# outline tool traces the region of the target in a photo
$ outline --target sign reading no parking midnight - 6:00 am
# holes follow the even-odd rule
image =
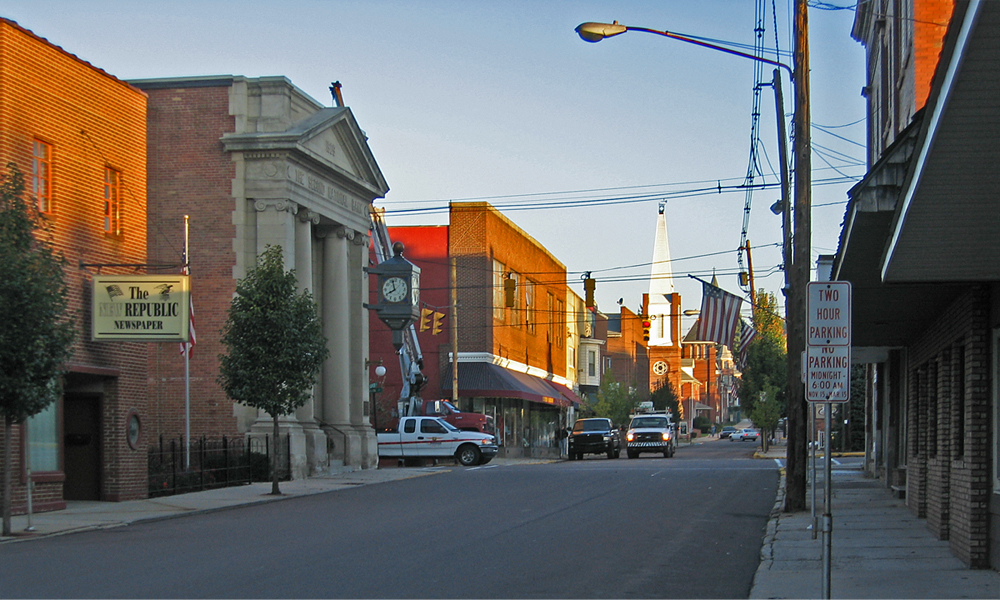
[[[189,275],[97,275],[92,279],[92,340],[160,341],[158,342],[183,341],[188,340],[189,314]]]
[[[851,283],[842,281],[810,282],[808,286],[806,366],[806,399],[811,402],[846,402],[850,400],[851,328]]]

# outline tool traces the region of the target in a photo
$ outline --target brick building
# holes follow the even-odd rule
[[[0,164],[14,163],[24,175],[28,193],[32,195],[51,230],[54,245],[66,258],[65,274],[70,295],[69,308],[79,333],[65,375],[63,396],[24,425],[15,427],[13,511],[24,511],[26,483],[24,433],[28,432],[32,479],[36,482],[33,507],[38,511],[63,509],[66,500],[126,500],[146,496],[146,425],[150,417],[146,388],[147,343],[90,340],[90,287],[93,274],[134,273],[137,268],[107,265],[146,265],[146,99],[144,93],[10,21],[0,17]],[[132,438],[127,434],[130,421],[136,426]]]
[[[421,268],[421,302],[424,307],[450,316],[440,320],[443,329],[436,336],[431,329],[418,333],[427,381],[420,396],[424,399],[452,399],[451,335],[458,335],[458,409],[493,416],[503,456],[559,456],[557,431],[571,423],[576,405],[580,400],[567,373],[568,318],[579,322],[578,315],[567,315],[566,267],[543,247],[488,203],[451,203],[448,227],[389,227],[389,236],[407,246],[403,256]],[[387,369],[375,415],[392,416],[401,388],[400,368],[395,365],[389,329],[371,315],[371,338],[370,367],[382,360]],[[451,283],[449,262],[454,259],[458,307],[456,328],[449,312]],[[515,307],[505,307],[504,280],[511,276],[516,282]],[[588,342],[572,342],[583,349]]]
[[[1000,188],[1000,145],[1000,51],[994,41],[1000,31],[1000,4],[989,2],[859,2],[853,35],[864,45],[868,56],[869,172],[852,190],[831,278],[853,283],[853,360],[867,365],[866,468],[905,498],[908,505],[940,539],[948,540],[954,553],[973,568],[1000,567],[1000,400],[1000,217],[995,191]]]
[[[217,382],[220,333],[239,278],[243,277],[268,245],[282,246],[286,268],[295,269],[300,289],[311,291],[318,305],[330,352],[310,402],[281,420],[282,435],[289,435],[292,476],[298,479],[334,466],[371,469],[377,465],[377,445],[368,414],[368,316],[364,306],[368,288],[367,273],[371,200],[384,196],[388,188],[358,124],[346,106],[325,107],[282,77],[223,76],[140,80],[131,82],[148,94],[150,178],[149,227],[149,261],[178,263],[183,245],[183,216],[190,215],[190,262],[197,340],[190,362],[192,437],[249,434],[252,439],[270,433],[270,417],[229,400]],[[184,365],[176,344],[150,349],[148,393],[157,435],[177,437],[183,433]]]

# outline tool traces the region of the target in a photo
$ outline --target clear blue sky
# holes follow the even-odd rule
[[[329,83],[338,79],[391,189],[385,200],[390,225],[446,223],[446,212],[397,213],[393,210],[445,208],[449,200],[485,199],[498,206],[535,206],[545,201],[590,199],[560,209],[503,211],[568,267],[571,285],[582,295],[579,273],[590,269],[598,280],[597,299],[602,311],[616,312],[619,297],[635,311],[647,286],[658,200],[669,196],[666,210],[675,279],[685,309],[699,307],[700,287],[687,273],[709,278],[715,269],[724,288],[738,293],[736,249],[741,239],[745,193],[694,194],[693,189],[741,184],[748,167],[754,62],[653,35],[634,32],[596,44],[584,43],[573,31],[582,21],[609,21],[752,45],[755,16],[754,0],[648,1],[324,0],[246,1],[0,0],[0,14],[122,79],[227,74],[251,76],[282,75],[316,99],[330,105]],[[850,34],[854,10],[810,10],[812,122],[827,127],[848,125],[864,118],[864,54]],[[780,290],[780,219],[767,210],[780,194],[771,189],[754,193],[749,230],[758,287]],[[850,183],[813,187],[813,256],[835,252]],[[863,163],[864,121],[827,132],[813,129],[813,142],[842,173],[858,179],[865,168],[829,158],[831,150]],[[763,181],[775,183],[778,170],[773,91],[762,90],[760,123]],[[790,0],[776,1],[777,19],[766,1],[766,47],[775,46],[775,19],[780,50],[791,48]],[[842,177],[813,152],[814,181]],[[645,201],[595,206],[595,201],[640,195]],[[792,87],[785,81],[786,113],[791,111]]]

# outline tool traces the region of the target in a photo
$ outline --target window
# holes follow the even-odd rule
[[[588,350],[588,377],[595,377],[597,373],[596,372],[596,366],[597,358],[596,351],[592,350]]]
[[[528,332],[535,333],[536,329],[535,324],[536,319],[535,314],[534,300],[535,298],[535,282],[529,279],[525,278],[525,322]]]
[[[493,263],[493,307],[494,319],[500,321],[504,321],[505,315],[505,297],[504,284],[505,268],[504,264],[494,258]]]
[[[556,345],[558,348],[562,348],[564,344],[565,330],[563,325],[565,312],[565,306],[563,301],[556,299],[556,311],[553,317],[555,328],[555,335]]]
[[[59,442],[57,416],[57,402],[51,402],[49,406],[37,414],[27,419],[28,442],[30,455],[30,466],[32,472],[59,471]]]
[[[33,143],[32,174],[32,194],[36,200],[39,213],[52,213],[51,182],[51,166],[52,152],[51,145],[36,139]]]
[[[104,232],[116,235],[121,234],[121,202],[120,189],[121,175],[119,171],[106,167],[104,181]]]

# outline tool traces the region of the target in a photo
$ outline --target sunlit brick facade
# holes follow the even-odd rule
[[[147,486],[147,459],[143,429],[130,445],[126,429],[131,414],[144,424],[149,418],[146,388],[147,343],[91,341],[89,310],[91,277],[96,274],[129,274],[142,271],[146,262],[146,97],[142,92],[8,20],[0,18],[0,163],[14,163],[25,177],[27,189],[43,211],[56,247],[66,258],[65,274],[70,294],[69,308],[77,329],[77,339],[67,369],[64,394],[45,411],[15,430],[14,513],[25,510],[24,431],[29,431],[32,478],[36,481],[33,508],[39,511],[63,508],[66,500],[124,500],[145,497]]]

